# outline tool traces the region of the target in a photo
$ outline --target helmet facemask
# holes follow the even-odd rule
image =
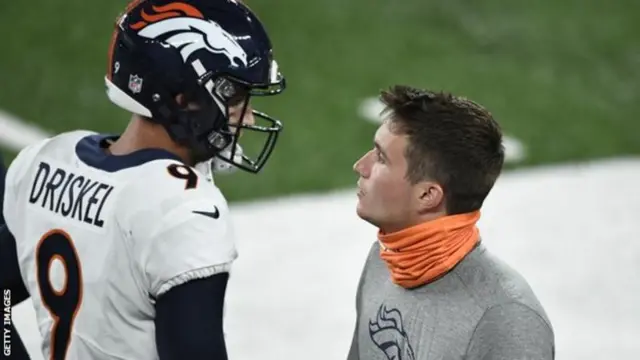
[[[274,75],[267,84],[250,84],[231,75],[225,74],[214,77],[212,73],[206,73],[198,79],[198,83],[219,110],[218,114],[224,118],[224,124],[208,134],[206,140],[207,145],[215,154],[204,159],[209,151],[203,153],[196,160],[204,161],[211,160],[211,166],[215,172],[239,168],[252,173],[258,173],[266,163],[274,148],[282,125],[280,121],[262,112],[250,108],[252,97],[260,97],[276,95],[282,92],[285,87],[284,80],[277,71],[277,66],[274,60]],[[221,150],[220,145],[224,146]]]

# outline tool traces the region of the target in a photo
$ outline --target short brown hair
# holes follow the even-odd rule
[[[394,133],[408,135],[408,143],[405,155],[408,164],[407,179],[413,184],[426,180],[435,180],[444,188],[447,214],[460,214],[480,209],[486,197],[491,190],[500,174],[504,161],[504,152],[501,129],[489,111],[473,101],[447,93],[417,89],[409,86],[398,85],[381,92],[380,99],[386,107],[385,112],[390,112],[389,122]]]

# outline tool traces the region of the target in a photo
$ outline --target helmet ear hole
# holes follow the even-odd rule
[[[188,103],[184,95],[182,94],[177,94],[175,97],[176,105],[177,103],[178,107],[183,109],[186,108]]]
[[[211,100],[197,94],[197,91],[187,91],[178,93],[174,98],[178,109],[183,110],[198,110],[205,106],[206,102]]]

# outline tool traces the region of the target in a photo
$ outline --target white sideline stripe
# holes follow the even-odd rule
[[[26,146],[51,136],[50,134],[38,127],[30,124],[4,111],[0,110],[0,146],[13,151],[19,151]]]
[[[376,124],[380,124],[383,120],[380,114],[384,108],[383,104],[376,98],[372,97],[363,100],[358,108],[358,112],[359,116],[370,122]],[[526,149],[522,141],[512,136],[504,135],[503,138],[503,142],[505,149],[505,162],[512,163],[520,162],[526,158]]]

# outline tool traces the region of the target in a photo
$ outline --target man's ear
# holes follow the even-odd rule
[[[419,212],[422,213],[432,212],[444,206],[444,190],[440,184],[432,181],[424,181],[414,185],[415,191],[415,198],[417,202]]]

